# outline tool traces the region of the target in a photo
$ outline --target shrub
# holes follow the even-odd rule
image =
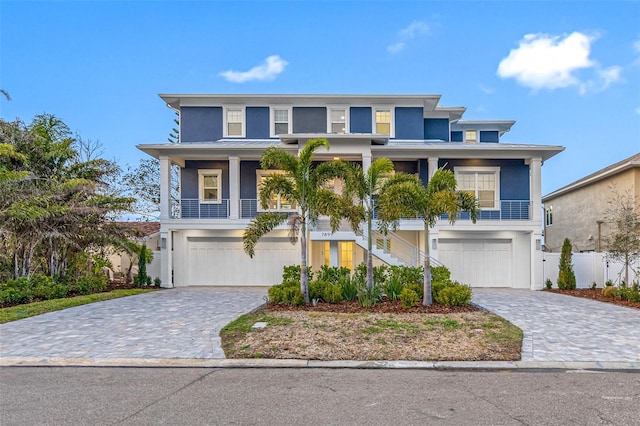
[[[439,282],[450,281],[450,275],[451,275],[449,270],[446,266],[442,265],[444,266],[438,266],[432,267],[430,268],[431,274],[431,278],[432,282]]]
[[[290,266],[286,266],[283,268],[282,281],[284,282],[297,280],[299,283],[300,277],[300,272],[301,270],[300,265],[292,265]],[[313,273],[311,267],[307,267],[308,280],[310,283],[313,279]]]
[[[552,282],[548,277],[545,282],[545,285],[546,289],[552,289],[553,282],[552,284]]]
[[[448,306],[465,306],[469,304],[471,300],[472,296],[472,290],[470,286],[461,284],[456,282],[452,285],[444,288],[438,293],[438,300],[435,302]]]
[[[420,296],[413,290],[407,287],[404,287],[399,296],[401,302],[401,306],[405,309],[410,309],[410,308],[418,305],[420,301]]]
[[[618,289],[615,287],[611,286],[607,286],[603,288],[602,293],[604,297],[613,298],[617,297],[618,295]]]
[[[346,276],[350,276],[351,273],[349,269],[345,267],[330,267],[323,265],[319,271],[314,275],[317,275],[317,280],[325,281],[333,284],[337,284],[342,277]]]
[[[558,288],[562,290],[566,289],[573,290],[576,288],[576,279],[571,261],[572,255],[572,247],[569,239],[565,237],[561,252],[559,268],[559,273],[557,282]]]
[[[605,282],[605,287],[609,287],[613,286],[613,281],[610,279]]]
[[[282,304],[294,306],[299,306],[304,304],[304,295],[301,291],[299,281],[287,281],[269,288],[268,295],[269,302],[278,304]]]
[[[342,295],[342,288],[337,284],[328,284],[325,288],[322,296],[324,301],[328,303],[339,303],[343,300]]]
[[[406,284],[405,287],[411,289],[409,290],[413,290],[417,294],[421,300],[424,296],[424,287],[422,282],[411,282],[413,283]]]
[[[388,269],[387,276],[387,281],[391,279],[399,280],[401,285],[403,285],[411,282],[422,281],[423,277],[423,271],[422,267],[412,267],[401,265],[397,266],[392,266]]]
[[[624,288],[620,288],[618,292],[618,293],[621,298],[621,299],[626,300],[632,302],[640,302],[640,292],[636,289],[633,287],[628,287]]]
[[[154,286],[156,287],[160,287],[161,285],[161,279],[158,277],[157,276],[154,280]]]
[[[390,276],[386,281],[383,286],[383,290],[389,300],[398,300],[399,297],[404,287],[403,283],[398,276]]]
[[[81,276],[73,280],[73,284],[71,286],[71,290],[75,293],[80,295],[84,295],[101,292],[105,291],[107,287],[107,277],[100,275],[86,274],[88,275]]]
[[[445,288],[453,285],[453,282],[449,279],[442,281],[436,281],[432,282],[432,296],[433,300],[437,302],[439,293]]]
[[[379,302],[381,299],[382,294],[382,290],[380,286],[375,285],[370,289],[365,286],[359,286],[357,293],[358,302],[360,306],[368,308]]]
[[[357,298],[358,286],[357,279],[349,277],[342,277],[339,282],[340,288],[341,286],[341,291],[342,299],[348,301],[354,300]]]
[[[326,287],[330,285],[330,283],[326,281],[320,280],[316,280],[309,283],[309,296],[310,300],[316,300],[323,299],[323,297]]]

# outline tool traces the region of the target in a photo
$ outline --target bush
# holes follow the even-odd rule
[[[71,291],[79,295],[85,295],[95,293],[102,292],[106,290],[108,281],[105,276],[100,275],[86,274],[88,275],[81,276],[75,279],[71,287]]]
[[[349,277],[351,273],[349,269],[345,267],[330,267],[323,265],[319,271],[314,275],[317,275],[317,280],[320,280],[328,282],[332,284],[338,284],[341,278],[346,276]]]
[[[448,306],[465,306],[469,304],[471,300],[472,296],[472,290],[470,286],[461,284],[456,282],[452,285],[444,288],[438,293],[438,300],[435,302]]]
[[[341,286],[341,291],[342,299],[347,301],[351,301],[357,299],[358,286],[357,279],[349,277],[342,277],[339,282],[340,288]]]
[[[282,283],[269,288],[268,293],[268,302],[293,306],[299,306],[304,304],[304,295],[300,289],[300,281],[286,281]]]
[[[421,300],[424,296],[424,286],[422,282],[411,282],[413,283],[406,284],[405,287],[411,289],[409,290],[413,290],[417,294]]]
[[[359,287],[357,293],[358,302],[361,307],[369,308],[380,301],[382,296],[382,291],[381,286],[375,285],[370,289],[364,285]]]
[[[602,293],[604,297],[610,298],[614,298],[618,296],[618,289],[615,287],[611,286],[607,286],[603,288]]]
[[[630,287],[626,288],[620,288],[618,293],[621,298],[621,299],[626,300],[632,302],[640,302],[640,291],[633,287]]]
[[[558,288],[562,290],[566,289],[571,290],[576,289],[576,278],[573,270],[573,266],[571,262],[572,258],[572,246],[569,239],[565,237],[562,247],[559,268],[559,273],[557,281]]]
[[[326,281],[320,280],[316,280],[309,283],[309,296],[310,300],[318,300],[323,299],[323,297],[326,287],[330,285],[330,283]]]
[[[400,294],[399,298],[401,302],[401,306],[405,309],[409,309],[419,304],[421,297],[414,291],[407,287],[404,287]]]
[[[545,287],[548,289],[552,289],[553,282],[552,284],[552,282],[548,277],[545,282]]]
[[[33,291],[31,283],[29,279],[25,277],[21,277],[14,280],[8,280],[5,284],[0,286],[0,303],[7,304],[16,304],[29,303],[33,298]]]
[[[449,269],[445,266],[436,266],[430,268],[431,274],[431,278],[432,282],[443,282],[450,281],[450,274],[451,276]]]
[[[383,290],[386,295],[388,299],[393,301],[398,300],[401,293],[404,288],[403,282],[401,280],[398,276],[390,276],[386,281],[383,286]]]
[[[432,296],[433,300],[437,302],[439,293],[445,288],[446,288],[453,285],[453,282],[449,279],[442,281],[436,281],[432,282]]]
[[[328,284],[325,288],[322,296],[324,301],[328,303],[339,303],[343,300],[342,295],[342,289],[340,285],[336,284]]]
[[[391,279],[399,280],[401,285],[413,282],[422,281],[423,279],[423,267],[412,267],[401,265],[399,266],[392,266],[388,269],[387,278],[386,282]]]
[[[283,268],[282,281],[285,282],[297,280],[298,282],[300,279],[300,272],[301,270],[300,265],[292,265],[290,266],[286,266]],[[313,279],[313,273],[311,267],[307,267],[308,282],[311,282]]]

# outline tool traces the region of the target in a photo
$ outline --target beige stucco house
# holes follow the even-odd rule
[[[611,225],[607,220],[607,211],[610,207],[610,202],[616,195],[629,193],[635,200],[636,204],[640,209],[640,152],[628,158],[600,170],[542,197],[545,211],[544,227],[545,250],[549,252],[560,252],[564,238],[569,238],[573,245],[573,252],[606,251],[606,242],[611,230]]]

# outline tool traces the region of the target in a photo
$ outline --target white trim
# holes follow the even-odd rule
[[[494,193],[494,207],[491,208],[487,207],[481,207],[481,210],[500,210],[500,167],[472,166],[458,166],[454,168],[454,173],[457,181],[459,180],[457,176],[461,173],[469,174],[470,173],[475,173],[476,175],[475,187],[476,197],[477,197],[478,188],[477,175],[478,173],[487,174],[493,173],[495,186]]]
[[[199,202],[202,204],[222,204],[222,169],[199,169],[198,172],[198,184]],[[209,200],[204,198],[204,176],[217,176],[217,191],[218,195],[217,199],[213,200]]]
[[[479,143],[479,131],[476,129],[465,129],[461,132],[463,132],[463,139],[464,143]],[[468,141],[467,138],[467,132],[474,132],[476,136],[475,135],[475,140],[471,141]]]
[[[284,171],[280,170],[262,170],[258,169],[256,172],[256,187],[257,209],[258,212],[264,212],[268,211],[273,212],[294,212],[297,210],[297,206],[294,208],[282,208],[282,200],[280,195],[278,195],[277,202],[277,208],[273,209],[268,208],[264,210],[261,205],[260,198],[260,190],[261,178],[274,174],[284,174]]]
[[[327,115],[327,134],[341,134],[339,133],[332,133],[332,125],[331,114],[332,110],[344,110],[345,114],[345,131],[343,134],[350,134],[350,105],[326,105]]]
[[[290,105],[275,105],[270,107],[270,137],[278,137],[280,134],[276,134],[275,129],[275,110],[288,110],[288,132],[282,133],[281,134],[291,134],[293,131],[293,116],[292,111],[293,107]]]
[[[390,132],[389,137],[394,139],[395,135],[395,106],[389,105],[372,105],[372,134],[378,134],[376,131],[377,127],[376,112],[382,110],[389,110],[390,114]]]
[[[223,106],[223,137],[240,138],[244,138],[246,134],[246,106],[230,106],[226,105],[228,106]],[[240,111],[242,119],[241,126],[241,135],[229,135],[228,128],[228,111]]]

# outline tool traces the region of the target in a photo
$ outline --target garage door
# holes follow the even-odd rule
[[[474,240],[454,239],[439,239],[438,259],[450,269],[453,279],[465,284],[469,284],[474,287],[513,287],[512,268],[512,245],[511,240],[505,239]]]
[[[188,254],[187,269],[188,285],[207,286],[226,286],[271,285],[281,282],[283,267],[299,263],[298,247],[281,238],[261,239],[257,245],[255,254],[252,259],[243,251],[241,238],[213,238],[206,241],[188,241]]]

